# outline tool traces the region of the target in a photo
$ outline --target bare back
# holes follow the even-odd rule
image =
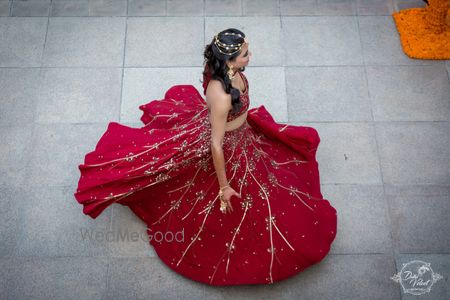
[[[227,113],[232,109],[231,99],[231,95],[226,93],[223,89],[221,82],[217,80],[211,79],[206,90],[206,100],[208,108],[208,111],[210,115],[210,121],[215,122],[213,121],[220,118],[211,118],[211,105],[215,105],[220,104],[225,110],[225,106]],[[239,116],[235,119],[229,122],[225,122],[225,131],[230,131],[239,128],[245,122],[247,115],[247,111],[245,113]],[[241,88],[237,87],[238,89],[243,90]]]

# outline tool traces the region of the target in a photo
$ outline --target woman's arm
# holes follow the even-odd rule
[[[211,148],[214,165],[220,187],[226,186],[228,183],[226,175],[225,162],[222,145],[225,132],[228,112],[231,108],[231,102],[230,95],[225,93],[221,88],[214,88],[211,82],[209,89],[210,93],[207,93],[207,97],[210,107],[211,112],[209,117],[211,125]]]
[[[220,82],[214,82],[212,81],[207,91],[207,100],[210,105],[211,140],[211,148],[214,165],[216,172],[220,188],[219,196],[220,200],[220,209],[223,213],[232,212],[233,208],[231,204],[231,197],[234,196],[241,198],[241,195],[236,192],[228,183],[226,176],[225,162],[222,145],[223,145],[223,140],[225,133],[228,111],[232,108],[231,101],[231,96],[223,91],[222,87]]]

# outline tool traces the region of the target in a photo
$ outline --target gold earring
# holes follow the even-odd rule
[[[228,66],[229,70],[228,69],[227,74],[230,80],[233,80],[234,78],[234,74],[232,69],[232,65],[231,68],[229,67]]]

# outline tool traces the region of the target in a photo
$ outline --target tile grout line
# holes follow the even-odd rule
[[[373,109],[373,100],[371,96],[370,91],[368,79],[367,68],[364,54],[364,50],[361,36],[360,25],[360,17],[356,16],[358,34],[361,52],[363,63],[363,67],[368,98],[369,99],[371,118],[372,120],[367,123],[371,124],[371,129],[374,135],[374,138],[377,156],[379,173],[380,175],[382,191],[382,200],[386,208],[384,215],[387,219],[389,223],[389,232],[390,246],[389,253],[392,257],[392,262],[395,272],[398,272],[397,264],[396,261],[397,257],[396,242],[394,239],[393,227],[392,212],[391,204],[386,194],[385,181],[383,176],[383,172],[381,162],[381,156],[377,133],[377,124],[375,121]],[[402,292],[399,286],[397,290],[401,300],[402,296]]]
[[[95,68],[98,69],[105,69],[122,68],[122,65],[116,66],[95,66],[91,67],[86,65],[85,66],[81,65],[76,66],[64,65],[54,66],[48,65],[50,66],[42,66],[42,68],[59,68],[74,69],[78,68],[91,69]],[[294,68],[330,68],[353,67],[364,67],[364,65],[359,65],[290,65],[285,67]],[[172,65],[145,65],[141,66],[137,65],[129,65],[124,68],[195,68],[201,65],[186,65],[182,66]],[[421,65],[369,65],[368,63],[367,67],[409,67],[413,68],[422,67],[432,67],[437,64]],[[26,69],[41,68],[41,66],[0,66],[0,69]],[[275,64],[271,65],[252,65],[252,68],[282,67],[283,67],[283,64]],[[443,67],[446,67],[445,63]],[[129,18],[123,17],[125,19]]]
[[[99,122],[91,121],[83,121],[79,122],[75,121],[74,122],[54,121],[47,122],[39,121],[35,121],[35,124],[46,125],[62,124],[81,125],[105,124],[105,121],[97,121]],[[372,123],[377,124],[404,124],[404,125],[412,123],[423,123],[448,124],[450,121],[443,120],[441,121],[377,121]],[[326,124],[365,124],[371,121],[301,121],[302,123],[309,124],[321,123]],[[125,123],[129,123],[142,124],[136,121],[137,122],[122,121]],[[279,121],[283,124],[285,122]]]
[[[85,65],[86,66],[80,65],[76,66],[64,65],[50,66],[0,66],[0,69],[23,69],[44,68],[48,69],[55,68],[75,69],[79,68],[88,69],[107,69],[122,68],[122,65],[114,66],[93,66],[93,67]],[[199,65],[186,65],[182,66],[172,65],[145,65],[141,66],[137,65],[129,65],[124,68],[196,68],[201,66]],[[331,68],[354,67],[365,67],[362,65],[289,65],[288,68]],[[437,64],[431,64],[429,65],[365,65],[365,66],[370,67],[409,67],[413,68],[424,67],[432,67]],[[283,64],[275,64],[273,65],[252,65],[252,68],[283,67]],[[446,66],[444,63],[444,69]]]
[[[286,68],[286,49],[284,44],[282,47],[282,57],[281,66],[284,76],[284,80],[285,88],[284,86],[286,105],[286,113],[287,111],[286,119],[286,123],[288,126],[291,121],[290,118],[290,108],[288,94],[287,78],[286,73],[287,69]],[[279,17],[280,27],[280,42],[282,43],[284,39],[283,28],[283,19],[280,13]],[[278,0],[278,8],[280,11],[280,0]]]
[[[106,257],[106,262],[107,262],[106,266],[106,270],[105,281],[106,279],[105,288],[106,288],[104,296],[106,300],[107,299],[109,288],[110,281],[109,279],[110,269],[111,259],[108,255],[108,257]],[[128,0],[127,1],[128,3]]]
[[[204,0],[202,1],[203,5],[203,52],[206,46],[206,24],[205,7],[205,1],[207,0]]]
[[[120,123],[121,120],[121,116],[123,100],[122,101],[123,95],[124,75],[125,68],[126,48],[127,33],[128,17],[129,0],[127,0],[126,6],[125,27],[124,42],[123,51],[123,55],[121,73],[121,84],[119,101],[118,112],[118,118],[117,118]],[[110,223],[109,225],[111,231],[113,226],[114,210],[114,205],[111,205],[111,210]],[[109,263],[108,261],[108,265],[109,267]]]
[[[115,255],[117,254],[109,255],[71,255],[50,255],[18,255],[4,256],[0,257],[0,260],[5,259],[17,258],[18,259],[35,259],[37,260],[43,258],[47,259],[60,258],[67,258],[86,259],[93,258],[114,259],[157,259],[159,256],[154,256],[142,255],[136,256],[135,254],[129,255]],[[386,256],[386,253],[380,252],[361,252],[333,253],[329,252],[328,256]],[[407,255],[420,255],[424,256],[439,255],[450,255],[450,252],[428,252],[424,253],[418,252],[409,252],[407,253],[401,253]],[[144,223],[143,226],[147,226]]]
[[[390,16],[393,14],[390,11],[386,14],[382,13],[364,14],[360,14],[358,10],[358,6],[356,4],[354,13],[323,13],[303,14],[305,13],[286,14],[283,16],[294,17],[331,17],[354,16]],[[222,15],[211,15],[209,16],[224,17],[243,17],[241,16],[250,17],[245,14],[245,9],[244,0],[240,0],[240,8],[241,12],[240,14]],[[86,0],[88,7],[88,17],[113,17],[124,16],[122,15],[109,16],[105,15],[92,15],[91,4],[92,0]],[[168,0],[166,0],[164,4],[165,12],[163,15],[157,15],[135,16],[138,17],[165,17],[170,16],[168,12]],[[389,8],[392,8],[393,11],[398,11],[398,3],[394,0],[388,0]],[[18,1],[10,1],[8,17],[13,17],[14,3]],[[51,15],[52,8],[54,3],[53,0],[49,0],[48,16],[52,16]],[[277,15],[283,15],[281,11],[281,0],[277,0],[277,5],[278,11]],[[39,16],[18,16],[21,17],[41,17]],[[87,17],[85,16],[65,16],[68,17]],[[207,10],[203,9],[203,15],[206,16],[206,11]],[[191,15],[181,15],[178,17],[185,17]],[[205,6],[205,2],[203,2],[204,8]],[[128,16],[128,12],[127,10],[126,16]],[[128,6],[128,0],[127,3]]]

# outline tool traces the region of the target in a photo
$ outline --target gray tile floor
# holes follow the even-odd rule
[[[432,263],[433,270],[443,276],[423,299],[450,299],[450,126],[450,62],[410,59],[402,51],[391,13],[399,9],[424,6],[423,1],[359,0],[228,0],[147,0],[45,0],[11,1],[0,0],[0,209],[0,299],[125,299],[182,298],[387,299],[414,298],[402,291],[399,284],[390,279],[406,262],[417,259]],[[316,127],[321,137],[318,157],[323,193],[338,210],[338,235],[329,256],[303,273],[272,286],[214,288],[185,279],[164,266],[144,240],[129,243],[83,240],[82,233],[127,230],[144,233],[145,227],[125,206],[113,205],[94,221],[83,214],[73,195],[79,175],[77,167],[86,153],[92,150],[110,120],[137,127],[140,115],[139,105],[161,97],[174,84],[192,84],[201,91],[202,49],[215,33],[228,27],[240,28],[249,36],[253,58],[246,72],[250,85],[252,108],[264,104],[278,122]]]

